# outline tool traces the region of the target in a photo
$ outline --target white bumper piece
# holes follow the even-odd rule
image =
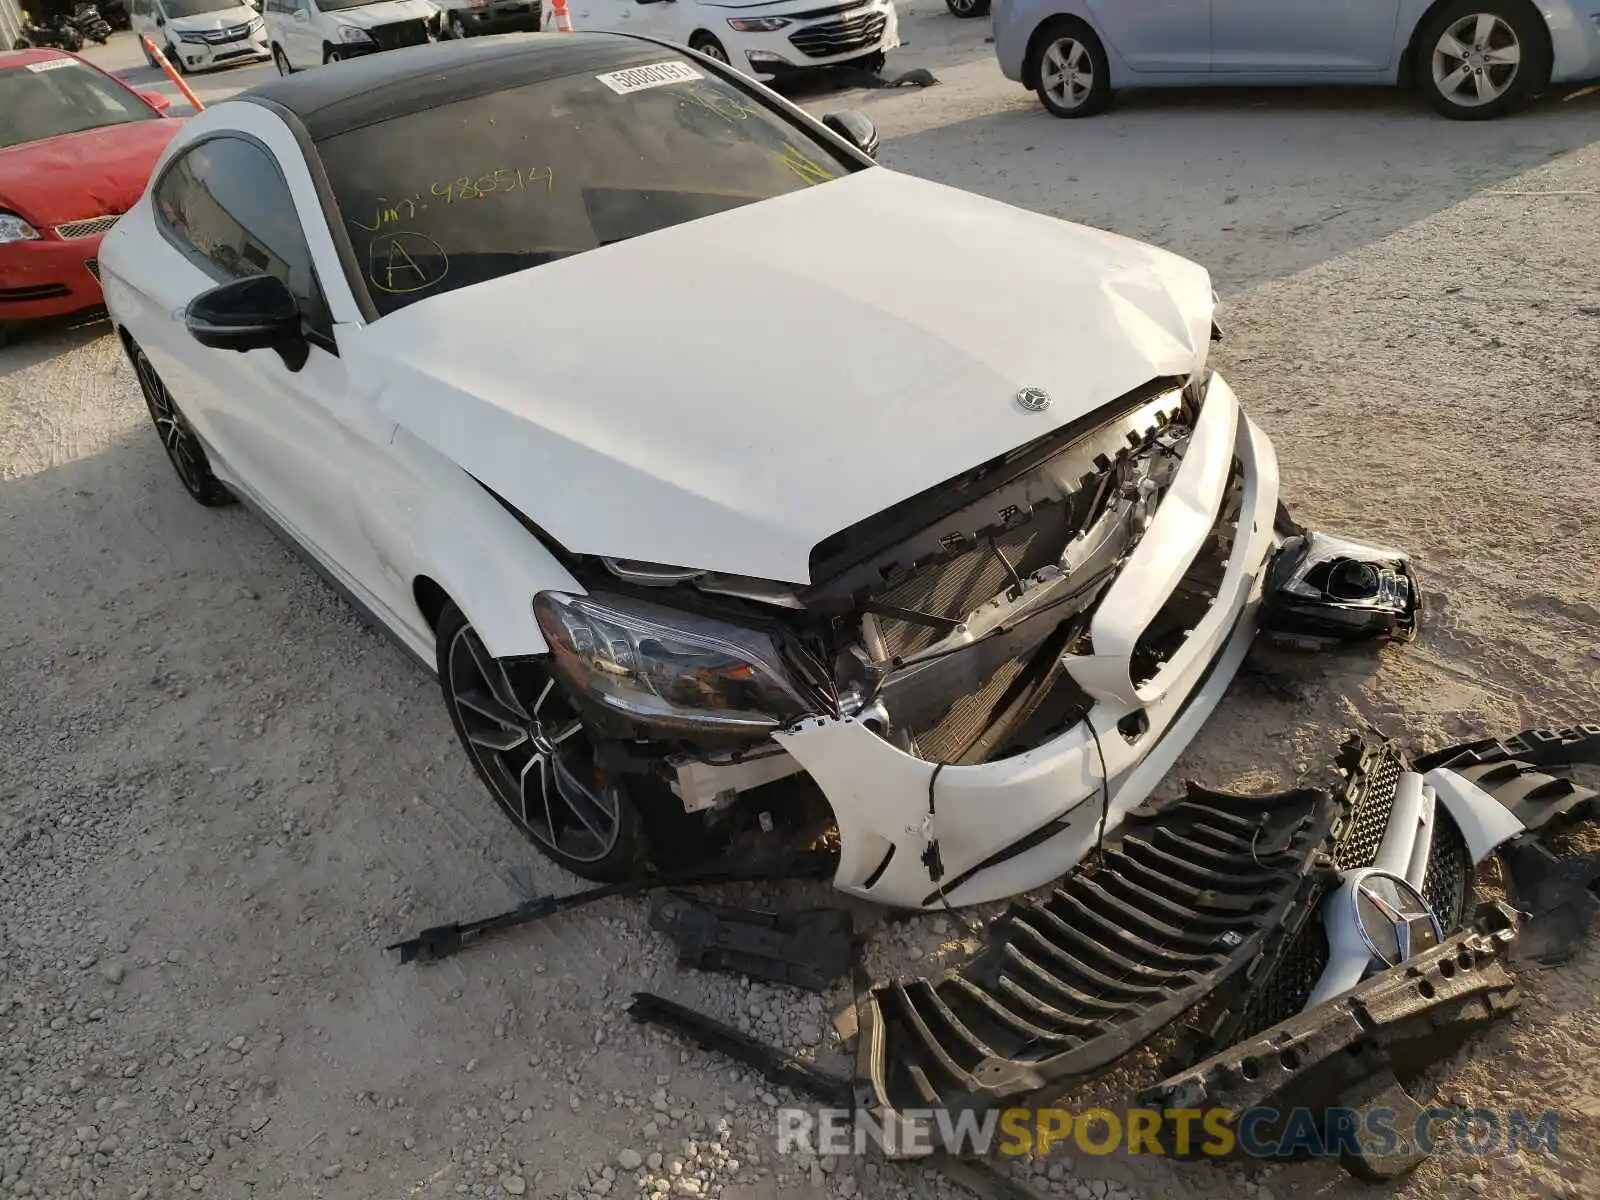
[[[984,764],[942,766],[906,754],[870,730],[859,718],[813,718],[774,736],[823,789],[837,817],[842,856],[834,883],[842,890],[890,906],[919,908],[987,902],[1041,886],[1072,868],[1095,844],[1108,800],[1107,832],[1149,795],[1219,701],[1254,636],[1263,565],[1274,548],[1279,479],[1275,452],[1265,435],[1242,413],[1232,389],[1215,375],[1183,461],[1147,531],[1098,605],[1089,630],[1095,654],[1067,658],[1068,671],[1095,703],[1088,717],[1032,751]],[[1136,685],[1131,676],[1133,648],[1196,557],[1218,517],[1235,457],[1242,464],[1242,516],[1217,600],[1180,648],[1150,680]],[[937,840],[944,874],[937,888],[923,859],[931,838]],[[1145,725],[1135,737],[1124,736],[1117,723],[1142,710]]]

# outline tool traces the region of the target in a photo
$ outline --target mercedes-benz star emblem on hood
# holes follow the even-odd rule
[[[1041,412],[1050,406],[1051,400],[1049,393],[1042,389],[1037,387],[1028,386],[1018,390],[1015,397],[1018,404],[1025,410],[1029,412]]]

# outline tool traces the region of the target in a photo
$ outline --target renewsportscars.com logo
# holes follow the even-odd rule
[[[1442,1154],[1476,1157],[1541,1151],[1557,1156],[1559,1117],[1554,1110],[1430,1108],[1413,1117],[1384,1107],[1276,1110],[1264,1107],[1235,1112],[1226,1109],[1188,1110],[1019,1108],[986,1111],[908,1110],[887,1114],[837,1109],[777,1109],[777,1152],[840,1156],[863,1155],[872,1147],[894,1157],[912,1157],[943,1151],[958,1155],[1047,1155],[1057,1149],[1096,1156],[1112,1153],[1224,1157],[1240,1154],[1253,1157]]]

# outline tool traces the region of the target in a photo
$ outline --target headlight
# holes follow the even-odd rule
[[[0,244],[39,239],[40,235],[36,229],[20,217],[12,213],[0,211]]]
[[[370,34],[365,30],[351,25],[342,25],[340,29],[340,40],[345,43],[368,43],[372,41]]]
[[[203,44],[207,41],[204,33],[194,32],[179,32],[177,35],[179,41],[191,44]]]
[[[739,32],[752,33],[771,32],[785,27],[791,23],[790,19],[778,17],[764,17],[760,18],[728,19],[729,26]]]
[[[249,31],[253,34],[264,32],[265,28],[264,18],[258,17],[252,19],[249,23]]]
[[[583,596],[546,591],[534,599],[534,612],[553,653],[555,666],[573,693],[602,708],[667,731],[748,734],[767,732],[813,710],[786,673],[778,646],[770,634],[620,595],[598,594]]]

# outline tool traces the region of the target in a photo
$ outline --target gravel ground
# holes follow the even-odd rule
[[[848,1064],[828,1025],[844,994],[817,999],[679,970],[635,902],[607,902],[425,969],[398,969],[379,947],[411,929],[507,906],[523,890],[573,887],[512,835],[468,772],[431,685],[241,511],[201,511],[178,490],[111,339],[96,327],[48,332],[0,353],[0,1191],[25,1196],[511,1196],[936,1197],[956,1190],[918,1170],[774,1157],[770,1108],[790,1098],[720,1060],[632,1026],[620,1013],[635,987],[664,992],[836,1068]],[[1273,659],[1271,689],[1241,679],[1180,771],[1221,787],[1278,785],[1330,754],[1347,728],[1374,721],[1420,744],[1600,714],[1600,546],[1594,524],[1600,466],[1600,106],[1583,99],[1484,127],[1449,125],[1392,95],[1148,97],[1094,122],[1054,122],[995,74],[976,23],[953,22],[924,2],[907,7],[905,64],[934,66],[940,88],[852,95],[883,127],[890,165],[1165,244],[1212,266],[1231,309],[1217,361],[1278,444],[1288,495],[1302,520],[1417,550],[1433,606],[1418,643],[1373,657]],[[1593,1196],[1600,1192],[1600,940],[1571,965],[1527,976],[1523,1010],[1438,1078],[1440,1096],[1562,1110],[1561,1159],[1436,1160],[1389,1194],[1411,1198]],[[1056,1155],[1036,1167],[1041,1192],[1084,1200],[1365,1195],[1325,1165],[1246,1170]],[[966,930],[942,915],[881,930],[870,950],[877,969],[911,972],[959,955]]]

